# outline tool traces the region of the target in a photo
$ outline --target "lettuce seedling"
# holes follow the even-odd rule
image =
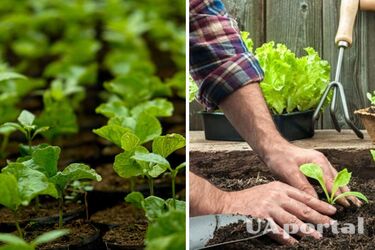
[[[21,238],[23,234],[18,221],[18,213],[21,205],[26,207],[32,200],[40,195],[49,195],[57,199],[58,193],[54,185],[49,182],[47,177],[42,173],[28,167],[24,164],[16,162],[17,163],[9,163],[6,167],[2,169],[2,173],[0,173],[0,203],[11,210],[14,214],[16,227]]]
[[[2,127],[12,127],[16,129],[24,134],[28,143],[29,148],[31,152],[31,149],[32,141],[35,137],[35,136],[48,130],[50,128],[47,126],[39,126],[35,124],[34,125],[35,117],[31,112],[30,112],[26,110],[23,110],[20,114],[17,119],[19,123],[13,122],[7,122],[2,125]]]
[[[314,179],[318,181],[322,188],[327,198],[328,203],[333,204],[339,199],[348,196],[355,196],[367,202],[369,201],[366,196],[359,192],[353,192],[353,191],[341,193],[335,197],[335,195],[339,188],[348,185],[351,179],[351,175],[346,168],[341,171],[336,175],[330,195],[329,195],[323,176],[324,176],[322,168],[318,164],[312,163],[308,163],[300,166],[300,171],[306,176]]]
[[[2,233],[0,233],[0,242],[2,242],[6,244],[2,246],[1,245],[0,250],[36,250],[39,245],[54,241],[55,240],[59,238],[68,234],[69,234],[69,231],[65,229],[61,229],[59,230],[55,230],[44,233],[36,238],[30,242],[26,242],[22,237],[18,237],[12,234]]]

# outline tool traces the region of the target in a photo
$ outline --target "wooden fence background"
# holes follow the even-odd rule
[[[322,58],[329,61],[332,67],[332,78],[336,67],[338,51],[334,41],[338,25],[340,4],[340,0],[223,0],[228,12],[236,19],[241,30],[248,31],[254,41],[256,48],[265,42],[272,41],[284,43],[298,55],[303,55],[303,48],[312,47],[316,49]],[[375,90],[375,12],[362,12],[358,14],[354,34],[353,46],[345,51],[341,79],[344,86],[350,112],[368,105],[369,103],[366,97],[366,93]],[[190,130],[202,130],[201,118],[195,112],[203,108],[198,103],[191,103],[190,108]],[[328,112],[324,112],[323,116],[316,128],[333,128]],[[342,113],[338,110],[340,124],[344,125]],[[363,128],[357,117],[353,117],[356,124]]]

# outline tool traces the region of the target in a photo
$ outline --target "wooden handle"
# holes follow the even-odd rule
[[[360,0],[360,10],[367,11],[375,11],[375,0]]]
[[[340,17],[339,26],[335,41],[337,45],[341,40],[347,42],[351,47],[352,41],[352,37],[354,25],[356,17],[359,7],[359,1],[361,0],[342,0],[341,3]]]

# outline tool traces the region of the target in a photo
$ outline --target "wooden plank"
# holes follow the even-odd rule
[[[190,131],[203,130],[203,123],[201,115],[198,114],[199,111],[203,110],[203,107],[197,101],[193,101],[193,102],[189,104],[189,129]]]
[[[286,44],[288,48],[295,52],[298,56],[305,55],[304,48],[307,47],[312,47],[320,53],[322,50],[322,34],[321,30],[322,24],[322,20],[321,16],[322,10],[322,0],[267,0],[266,11],[266,40],[269,41],[273,40],[277,42]]]
[[[239,25],[239,29],[242,31],[249,31],[250,35],[254,42],[254,45],[257,47],[264,43],[265,39],[264,19],[265,9],[265,0],[222,0],[229,14],[237,21]]]
[[[365,54],[363,55],[367,57],[367,64],[363,66],[367,72],[367,83],[368,87],[367,91],[371,92],[375,90],[375,48],[374,50],[375,42],[375,34],[374,30],[375,26],[375,12],[368,12],[366,13],[367,21],[367,50]],[[369,102],[367,102],[367,105],[369,105]]]

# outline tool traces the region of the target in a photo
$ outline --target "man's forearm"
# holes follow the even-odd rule
[[[236,91],[221,102],[219,106],[233,125],[241,135],[249,144],[253,149],[256,152],[260,155],[263,160],[265,160],[274,147],[279,147],[288,142],[280,135],[275,126],[261,91],[259,84],[249,84]]]
[[[225,192],[221,191],[206,180],[198,176],[191,172],[189,172],[189,184],[190,216],[195,216],[221,213],[221,211],[218,207],[218,205],[221,205],[226,202],[223,200]]]

